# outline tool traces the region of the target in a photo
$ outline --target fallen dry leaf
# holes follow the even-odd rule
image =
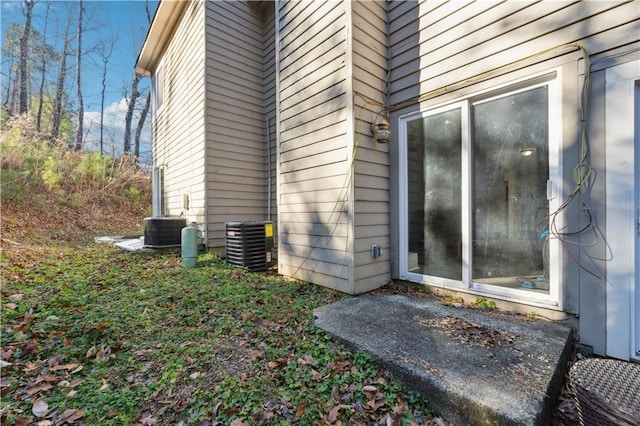
[[[240,409],[237,407],[233,407],[229,409],[224,411],[224,414],[227,416],[231,416],[240,412]]]
[[[337,405],[330,410],[328,414],[324,417],[324,420],[328,423],[334,425],[340,425],[343,423],[339,420],[338,419],[338,415],[340,414],[340,410],[345,409],[353,410],[352,409],[354,408],[349,405],[345,405],[343,404],[341,405]]]
[[[269,361],[267,364],[268,368],[273,369],[278,367],[279,365],[278,363],[273,361]]]
[[[25,388],[25,393],[26,393],[31,396],[36,394],[40,392],[48,390],[52,388],[52,385],[48,383],[44,383],[44,384],[33,386],[26,389]]]
[[[141,357],[153,352],[153,349],[145,348],[146,349],[141,349],[134,352],[133,355],[133,356],[137,357]]]
[[[13,384],[13,381],[6,379],[8,378],[0,377],[0,389],[2,389],[7,388]]]
[[[80,385],[85,380],[81,379],[78,379],[74,380],[67,385],[67,387],[74,388]]]
[[[381,407],[387,404],[387,400],[383,398],[380,398],[376,399],[369,400],[367,405],[373,410],[376,411]]]
[[[339,412],[342,407],[339,404],[331,409],[327,415],[326,420],[331,424],[332,424],[336,423],[339,413]]]
[[[394,424],[393,418],[388,414],[386,414],[384,418],[384,421],[387,426],[393,426]]]
[[[23,372],[28,373],[29,373],[36,370],[40,368],[39,362],[33,361],[31,361],[27,363],[23,369]]]
[[[109,327],[110,325],[110,323],[106,321],[97,325],[97,326],[90,330],[90,331],[94,332],[98,332],[103,330]]]
[[[83,416],[86,410],[87,409],[84,408],[80,409],[68,409],[62,414],[62,418],[65,422],[70,424],[78,422]]]
[[[158,420],[152,416],[150,414],[149,416],[143,417],[140,421],[142,425],[148,426],[152,426],[157,424]]]
[[[311,371],[313,380],[318,381],[323,378],[322,374],[321,374],[316,370],[312,368]]]
[[[14,351],[14,349],[12,348],[7,348],[9,349],[4,349],[0,351],[0,359],[4,361],[9,361],[13,355]]]
[[[40,352],[40,350],[38,347],[38,341],[35,339],[30,339],[22,345],[22,350],[24,354],[36,354]]]
[[[49,411],[48,404],[42,399],[38,399],[34,401],[32,408],[32,413],[37,417],[44,417]]]
[[[90,358],[94,357],[97,352],[97,350],[96,346],[92,346],[89,350],[88,349],[85,355],[86,358]]]
[[[106,345],[102,345],[99,350],[96,354],[96,360],[103,362],[107,361],[110,358],[111,354],[111,349],[110,347]]]
[[[44,381],[46,382],[59,383],[62,379],[63,378],[53,375],[49,374],[45,374],[43,375],[38,375],[38,376],[35,380],[36,383],[40,383]]]
[[[392,411],[395,417],[399,417],[407,410],[407,406],[405,404],[401,403],[397,403],[392,409]]]
[[[302,404],[298,406],[296,410],[296,417],[302,417],[305,411],[308,406],[308,404]]]
[[[81,365],[76,363],[72,363],[70,364],[56,365],[50,368],[50,371],[71,370],[73,370],[79,367]]]
[[[351,369],[352,365],[349,361],[333,361],[329,366],[333,371],[338,372],[346,371]]]
[[[22,300],[24,296],[25,295],[21,293],[17,293],[9,296],[9,300],[13,301],[13,302]]]

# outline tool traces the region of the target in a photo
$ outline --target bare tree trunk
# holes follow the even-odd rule
[[[110,44],[108,47],[103,39],[100,51],[103,63],[103,70],[101,84],[101,103],[100,126],[100,153],[104,155],[104,109],[106,88],[107,66],[115,44],[115,39],[112,37],[110,40]]]
[[[13,82],[12,93],[10,100],[10,104],[9,109],[10,110],[12,115],[18,110],[18,106],[19,102],[18,102],[20,87],[19,78],[18,73],[19,75],[19,69],[16,69],[16,77]]]
[[[134,158],[139,160],[140,148],[140,140],[145,121],[150,107],[151,95],[150,90],[147,97],[136,127],[134,143]],[[140,94],[137,90],[138,83],[143,76],[139,75],[134,76],[136,97],[133,96],[134,91],[132,86],[132,96],[133,102],[130,101],[127,118],[129,121],[129,127],[132,118],[133,112],[137,98]],[[149,1],[145,0],[145,10],[149,25],[152,21],[149,5]],[[125,132],[125,139],[127,135]],[[129,112],[131,115],[129,118]],[[125,143],[126,145],[126,138]]]
[[[64,35],[63,48],[60,59],[59,71],[56,86],[56,94],[53,109],[53,114],[51,138],[52,144],[58,136],[62,118],[63,108],[64,84],[67,70],[66,61],[69,45],[69,29],[71,22],[71,18],[68,17]]]
[[[20,40],[20,81],[19,104],[19,113],[24,115],[28,110],[28,101],[29,97],[28,92],[28,43],[31,30],[31,23],[34,4],[35,6],[35,0],[23,0],[25,8],[25,15],[26,19],[23,34]]]
[[[81,65],[82,51],[82,35],[83,29],[82,25],[83,19],[83,5],[82,0],[78,0],[78,22],[77,41],[76,64],[77,91],[78,125],[76,136],[76,141],[74,149],[78,151],[82,149],[84,135],[83,130],[84,109],[83,102],[81,79],[82,71]]]
[[[100,124],[100,154],[104,154],[104,148],[103,144],[104,138],[104,110],[105,98],[106,86],[107,66],[110,54],[106,55],[103,54],[102,60],[103,58],[103,71],[101,83],[101,101]]]
[[[11,93],[12,83],[12,74],[14,66],[13,60],[14,60],[13,56],[10,56],[10,61],[8,69],[7,87],[5,101],[4,99],[3,106],[4,110],[8,112],[11,116],[12,111],[10,106],[12,105]]]
[[[135,158],[139,158],[140,150],[140,141],[141,135],[146,119],[150,106],[151,94],[149,93],[147,97],[136,128],[135,138],[134,153]]]
[[[41,80],[39,90],[39,95],[37,116],[36,127],[37,131],[41,133],[41,121],[42,115],[45,79],[46,79],[46,71],[47,55],[43,54],[42,57],[42,69]],[[44,26],[43,41],[43,45],[46,47],[47,36],[48,18],[51,3],[47,3]]]
[[[131,150],[131,130],[132,124],[133,114],[139,93],[137,88],[140,80],[142,76],[138,74],[135,74],[133,79],[131,89],[131,93],[128,102],[128,107],[125,122],[124,144],[123,149],[123,155],[130,154]]]

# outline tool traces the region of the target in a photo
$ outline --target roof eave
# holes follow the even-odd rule
[[[162,53],[165,49],[186,6],[191,0],[161,0],[148,32],[143,46],[136,61],[135,72],[144,75],[149,76],[154,72]]]

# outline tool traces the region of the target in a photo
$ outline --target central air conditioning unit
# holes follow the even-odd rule
[[[226,230],[226,259],[229,264],[240,267],[245,267],[252,271],[263,271],[272,266],[273,230],[273,222],[265,221],[253,221],[249,222],[228,222],[225,224]]]
[[[181,245],[181,231],[186,225],[186,219],[182,217],[149,217],[144,219],[144,247],[149,248],[179,248]]]

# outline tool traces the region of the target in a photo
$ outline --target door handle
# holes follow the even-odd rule
[[[557,195],[557,186],[555,182],[550,180],[547,180],[547,200],[553,200]]]

